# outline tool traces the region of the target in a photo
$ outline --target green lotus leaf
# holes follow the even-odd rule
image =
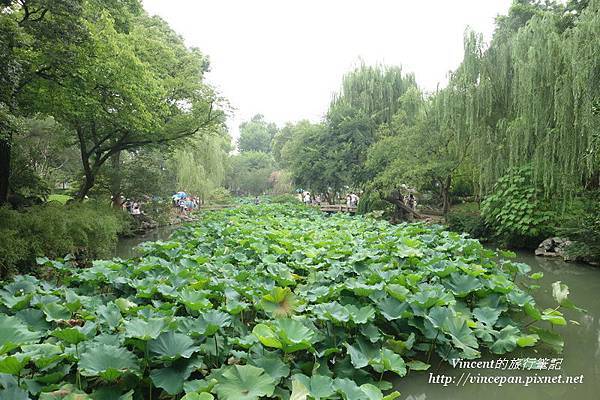
[[[264,324],[257,324],[253,329],[252,334],[265,346],[279,349],[283,349],[283,345],[278,336],[273,330],[272,328]]]
[[[529,303],[529,302],[525,304],[523,308],[526,314],[535,320],[540,320],[542,316],[541,312],[536,308],[535,304]]]
[[[105,400],[101,398],[97,399],[96,397],[92,398],[84,392],[77,389],[74,385],[68,384],[62,386],[57,390],[50,392],[41,393],[39,399],[42,400]],[[121,400],[121,397],[112,397],[112,400]],[[128,400],[127,398],[122,400]]]
[[[212,391],[212,388],[219,382],[215,379],[208,380],[206,379],[200,379],[198,380],[188,381],[184,382],[184,390],[186,393],[203,392],[208,392]]]
[[[43,343],[39,344],[25,345],[21,346],[23,356],[28,357],[32,360],[37,367],[43,369],[48,367],[48,366],[65,357],[63,349],[59,346],[48,343]]]
[[[450,275],[451,279],[448,285],[456,297],[465,297],[470,293],[482,287],[481,281],[477,278],[472,276],[455,272]]]
[[[115,303],[119,309],[121,313],[126,313],[133,308],[137,307],[137,304],[134,303],[128,299],[124,298],[119,298],[114,301],[114,305]]]
[[[319,304],[314,307],[313,312],[319,319],[325,320],[329,320],[338,323],[342,323],[350,321],[350,313],[348,309],[340,304],[336,302],[327,303]]]
[[[105,387],[95,390],[91,395],[92,400],[133,400],[134,390],[131,390],[123,394],[122,395],[122,390],[117,387]]]
[[[150,372],[150,377],[154,385],[164,390],[171,395],[175,395],[183,391],[184,383],[194,371],[202,367],[202,361],[198,359],[179,359],[171,364],[170,366],[164,368],[154,369]]]
[[[508,325],[498,332],[495,342],[490,347],[491,351],[497,354],[503,354],[510,351],[514,350],[517,345],[517,339],[519,338],[520,332],[517,328],[510,325]]]
[[[0,399],[13,400],[30,400],[28,393],[24,390],[16,386],[11,386],[4,389],[0,390]],[[45,400],[44,398],[40,397],[40,400]]]
[[[446,325],[448,320],[455,318],[452,312],[449,308],[445,307],[432,307],[429,311],[425,318],[425,319],[432,324],[433,328],[438,329],[443,329]]]
[[[139,373],[139,367],[136,361],[137,359],[133,353],[124,348],[103,344],[99,344],[87,348],[80,358],[78,368],[82,376],[96,376],[108,381],[114,381],[121,377],[124,373],[131,373],[135,374]]]
[[[560,311],[553,309],[546,309],[542,312],[541,316],[541,320],[550,322],[553,325],[558,325],[562,326],[566,325],[566,321],[563,315]]]
[[[63,329],[59,329],[52,332],[51,335],[56,337],[69,344],[77,344],[83,341],[87,340],[87,336],[78,329],[76,328],[67,328]]]
[[[198,323],[194,325],[197,333],[208,336],[211,336],[218,332],[220,328],[221,329],[227,327],[231,325],[231,316],[221,311],[215,310],[205,311],[198,319]]]
[[[402,285],[396,284],[388,284],[385,289],[387,293],[388,293],[393,297],[401,302],[406,300],[408,295],[411,293],[409,289]]]
[[[485,324],[492,328],[496,322],[501,314],[501,310],[495,309],[488,307],[482,307],[480,308],[475,308],[473,311],[473,316],[479,321]]]
[[[409,370],[418,371],[423,371],[428,370],[431,366],[430,364],[423,362],[419,360],[413,360],[406,362],[406,365],[411,369]]]
[[[391,371],[395,373],[401,377],[405,376],[407,372],[405,363],[401,356],[388,349],[385,348],[380,351],[378,355],[369,361],[369,364],[378,372]]]
[[[538,342],[539,338],[539,336],[535,334],[530,334],[528,335],[520,336],[516,341],[517,345],[520,347],[529,347],[533,346]]]
[[[379,349],[374,345],[368,342],[361,337],[357,339],[353,345],[346,343],[343,344],[346,347],[348,355],[349,355],[353,366],[357,368],[362,368],[368,366],[371,360],[379,356]]]
[[[48,322],[67,320],[71,319],[71,311],[66,307],[56,302],[46,304],[42,304],[41,309],[44,313]]]
[[[336,392],[333,386],[333,379],[327,376],[319,375],[314,375],[314,373],[311,377],[301,374],[297,374],[292,376],[292,382],[297,381],[301,383],[308,391],[309,396],[317,400],[323,398],[327,398],[331,396]]]
[[[293,378],[292,383],[292,392],[291,392],[289,400],[307,400],[310,393],[308,388],[298,380]]]
[[[275,380],[271,377],[261,368],[248,365],[241,366],[235,365],[227,368],[222,374],[216,386],[215,384],[214,391],[220,400],[257,400],[264,396],[271,396],[275,388]]]
[[[371,306],[367,305],[360,308],[352,304],[344,306],[350,314],[350,318],[354,323],[359,325],[362,324],[366,324],[370,322],[375,318],[376,314],[376,310]]]
[[[40,310],[32,308],[21,310],[16,313],[15,316],[28,326],[30,331],[45,331],[51,328],[51,323],[46,321],[44,313]]]
[[[174,360],[180,358],[190,358],[192,354],[198,350],[198,346],[194,346],[194,341],[186,335],[169,331],[171,332],[165,332],[161,334],[155,339],[148,342],[148,347],[150,352],[162,360]]]
[[[29,331],[28,328],[20,319],[0,314],[0,355],[7,353],[23,344],[37,342],[42,335],[42,333]]]
[[[207,296],[208,292],[204,290],[196,290],[188,288],[179,293],[179,298],[182,303],[191,310],[195,311],[206,310],[212,308],[212,304]],[[175,292],[172,294],[176,294]]]
[[[557,333],[549,330],[536,327],[531,327],[530,329],[533,333],[537,334],[541,341],[546,344],[550,346],[556,353],[562,353],[564,346],[564,341],[562,337]]]
[[[262,298],[261,307],[269,314],[275,318],[288,317],[294,314],[297,304],[297,298],[288,286],[287,288],[274,287],[271,291]]]
[[[526,304],[529,303],[534,303],[534,300],[532,296],[520,290],[515,289],[507,294],[506,298],[513,304],[517,306],[522,307]]]
[[[310,329],[305,326],[298,320],[286,319],[278,319],[275,324],[277,332],[283,346],[283,350],[288,353],[311,348],[315,338],[315,333]]]
[[[346,378],[335,378],[334,381],[333,386],[337,393],[341,395],[344,400],[371,400],[368,394],[359,387],[356,382],[350,379]]]
[[[21,310],[29,306],[30,301],[33,297],[32,293],[19,295],[14,295],[5,290],[0,290],[0,299],[3,304],[10,309],[16,311]]]
[[[456,316],[447,319],[442,329],[451,336],[453,345],[467,353],[464,355],[473,358],[479,354],[475,351],[479,346],[477,339],[468,325],[466,319]]]
[[[22,354],[18,354],[14,356],[10,356],[0,357],[0,373],[3,373],[11,375],[20,375],[20,373],[25,367],[29,362],[30,358]]]
[[[209,393],[189,393],[182,397],[181,400],[214,400],[214,396],[213,396]]]
[[[286,363],[282,361],[281,357],[275,353],[264,352],[262,356],[257,358],[252,358],[251,363],[255,366],[264,369],[266,373],[270,375],[275,381],[279,381],[282,377],[283,378],[287,377],[290,373],[290,367]]]
[[[165,323],[164,319],[156,318],[151,318],[147,320],[139,318],[135,318],[124,322],[125,332],[125,337],[140,339],[146,341],[157,338],[165,326]]]
[[[395,320],[400,318],[404,316],[405,312],[407,312],[409,308],[408,302],[401,302],[391,297],[386,297],[386,298],[377,303],[379,310],[384,317],[389,321]]]
[[[110,303],[107,305],[102,305],[98,307],[96,313],[98,316],[100,321],[105,324],[111,329],[115,329],[119,326],[122,319],[120,308],[114,303]]]

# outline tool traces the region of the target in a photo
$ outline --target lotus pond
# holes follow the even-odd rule
[[[379,400],[399,398],[392,385],[407,374],[421,374],[438,360],[473,359],[533,347],[560,352],[564,343],[553,327],[568,324],[561,311],[565,308],[576,308],[568,298],[568,288],[559,282],[551,285],[555,304],[548,308],[538,307],[530,293],[544,274],[531,272],[528,265],[511,260],[508,252],[499,255],[473,240],[438,227],[415,224],[394,226],[382,221],[343,215],[327,216],[314,209],[287,205],[260,205],[206,214],[202,221],[176,231],[171,240],[142,244],[139,258],[96,261],[91,268],[78,269],[68,260],[38,260],[48,280],[23,275],[3,284],[0,293],[0,399],[127,399],[244,400],[270,398],[301,400],[314,399]]]

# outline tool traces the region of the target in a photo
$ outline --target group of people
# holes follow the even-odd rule
[[[411,191],[409,194],[404,196],[403,199],[404,202],[410,209],[415,210],[416,210],[417,204],[417,200],[413,193]]]
[[[359,196],[354,193],[348,193],[346,197],[346,205],[349,207],[355,207],[358,205],[359,201]]]
[[[306,205],[320,205],[322,201],[321,195],[319,195],[313,196],[310,192],[306,191],[304,191],[298,193],[298,197],[300,201],[301,201]]]
[[[143,213],[141,209],[140,205],[137,201],[133,201],[129,199],[126,199],[122,204],[122,208],[130,214],[134,216],[138,216],[142,214]]]
[[[298,199],[306,205],[321,205],[323,198],[320,194],[313,195],[308,191],[302,191],[298,193]],[[349,193],[346,197],[346,205],[349,207],[356,207],[358,204],[360,199],[358,195],[354,193]]]
[[[193,210],[198,208],[200,204],[200,201],[198,197],[190,195],[184,192],[178,192],[172,196],[172,200],[173,206],[177,209],[180,214],[186,214]]]

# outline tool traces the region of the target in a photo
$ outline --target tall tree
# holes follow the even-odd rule
[[[17,121],[20,116],[34,113],[38,111],[32,107],[26,92],[40,80],[57,80],[73,69],[73,49],[85,40],[86,34],[79,21],[83,11],[83,0],[52,1],[48,0],[5,0],[0,3],[0,87],[0,204],[5,203],[10,189],[11,161],[11,152],[13,144],[13,136],[17,128]],[[51,97],[52,93],[41,91],[34,94],[41,103]]]
[[[115,19],[101,7],[90,7],[83,23],[89,35],[89,40],[77,49],[76,63],[78,74],[63,77],[59,82],[48,80],[36,87],[37,91],[53,92],[52,100],[44,105],[47,111],[75,132],[77,136],[85,178],[81,185],[78,196],[83,199],[94,184],[102,166],[121,151],[134,149],[148,145],[168,145],[186,137],[210,132],[223,123],[223,114],[217,108],[218,99],[210,87],[203,83],[202,78],[208,67],[208,61],[198,50],[186,48],[182,40],[159,18],[150,18],[143,14],[131,14],[127,30],[121,30],[120,25],[124,22]]]
[[[271,143],[277,131],[276,125],[272,123],[268,123],[261,114],[257,114],[249,121],[245,122],[240,125],[240,136],[238,140],[238,148],[240,152],[251,151],[258,151],[266,153],[271,153]]]

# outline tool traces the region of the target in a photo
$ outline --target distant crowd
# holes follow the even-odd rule
[[[181,191],[176,193],[172,197],[172,202],[173,206],[177,209],[178,213],[183,215],[189,213],[189,212],[198,208],[200,204],[200,200],[199,197],[188,194],[185,192]]]
[[[302,202],[307,205],[321,205],[323,198],[320,194],[314,195],[307,191],[302,191],[298,193],[298,199]],[[360,199],[358,195],[354,193],[349,193],[346,197],[346,205],[349,207],[356,207],[358,204]]]

